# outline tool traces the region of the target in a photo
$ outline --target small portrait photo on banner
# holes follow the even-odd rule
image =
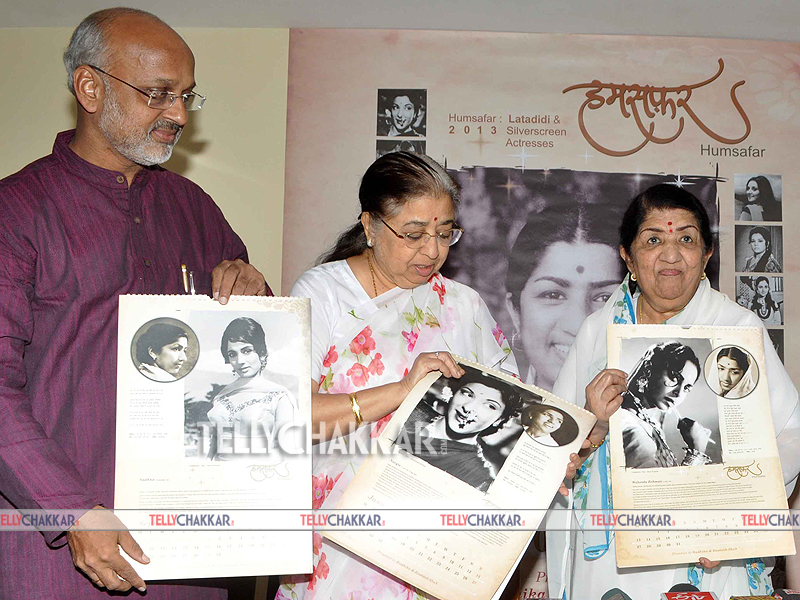
[[[781,361],[784,362],[784,330],[780,329],[768,329],[768,334],[773,346]]]
[[[426,154],[426,141],[421,139],[420,140],[412,139],[390,139],[386,140],[376,140],[376,159],[392,152],[405,151],[412,152],[418,154]]]
[[[764,275],[755,275],[748,277],[741,275],[736,278],[736,302],[756,313],[765,325],[783,325],[783,277],[768,277]]]
[[[763,273],[779,273],[783,272],[784,259],[783,254],[783,227],[771,225],[735,225],[736,272]]]
[[[427,89],[379,89],[377,96],[377,135],[392,137],[425,137],[427,124]]]
[[[755,312],[766,326],[784,324],[784,298],[783,277],[777,276],[737,276],[737,284],[736,299],[737,303]]]
[[[782,175],[746,174],[735,173],[734,177],[735,211],[735,221],[782,221]]]

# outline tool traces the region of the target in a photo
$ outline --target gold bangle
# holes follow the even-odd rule
[[[602,441],[601,444],[595,444],[590,441],[590,448],[595,449],[599,449],[602,445]]]
[[[351,404],[351,408],[353,413],[355,417],[357,427],[361,425],[363,421],[363,416],[362,418],[360,407],[357,400],[355,393],[350,393],[348,394]]]

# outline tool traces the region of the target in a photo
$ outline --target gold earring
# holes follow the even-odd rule
[[[701,280],[705,280],[707,277],[705,272],[703,272],[701,278]]]
[[[634,273],[633,274],[631,271],[630,276],[631,281],[636,282],[637,280],[637,279]]]

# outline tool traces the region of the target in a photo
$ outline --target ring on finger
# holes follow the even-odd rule
[[[437,350],[434,354],[437,359],[439,357],[439,353]]]

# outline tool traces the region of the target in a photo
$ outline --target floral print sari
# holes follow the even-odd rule
[[[490,366],[502,365],[503,369],[516,373],[517,369],[508,342],[477,293],[469,287],[435,274],[428,283],[410,290],[395,288],[372,300],[363,289],[344,260],[319,266],[303,275],[292,290],[292,295],[311,297],[313,346],[322,356],[312,359],[312,372],[321,393],[349,393],[397,381],[407,374],[417,356],[422,352],[447,351]],[[313,574],[283,577],[275,600],[310,600],[316,596],[326,600],[411,600],[424,594],[314,533],[314,569]],[[333,509],[367,454],[350,454],[344,448],[369,448],[371,441],[378,437],[392,414],[375,423],[363,426],[354,433],[314,446],[313,485],[313,508]]]

